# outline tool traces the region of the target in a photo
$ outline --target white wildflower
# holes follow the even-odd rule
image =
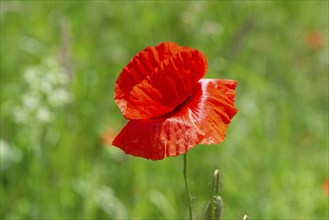
[[[60,88],[55,90],[50,94],[49,93],[48,100],[50,105],[53,106],[60,106],[65,104],[69,102],[70,102],[71,98],[70,93],[68,92],[64,89]]]
[[[18,123],[27,124],[35,123],[37,119],[40,123],[50,122],[54,120],[56,108],[64,105],[71,101],[71,95],[66,88],[69,78],[53,56],[44,59],[40,65],[28,68],[24,73],[24,78],[27,84],[27,85],[22,96],[20,105],[16,107],[13,113],[14,120]]]
[[[26,94],[22,96],[22,101],[24,108],[28,108],[27,109],[32,111],[36,109],[40,104],[40,102],[39,97],[33,94]]]
[[[38,78],[38,69],[34,67],[31,67],[27,69],[24,74],[24,79],[25,79],[27,83],[32,84],[36,83],[35,82]]]
[[[0,139],[0,157],[1,171],[2,171],[8,168],[14,164],[19,162],[21,160],[22,156],[22,154],[20,150],[14,146],[11,146],[9,143],[2,139]]]
[[[53,113],[48,110],[48,109],[44,107],[40,107],[37,111],[36,114],[36,118],[41,122],[49,122],[53,120]]]
[[[51,93],[53,89],[53,85],[50,80],[44,79],[44,80],[40,82],[40,89],[43,93],[47,94]]]

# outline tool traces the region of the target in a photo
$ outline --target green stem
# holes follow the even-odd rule
[[[187,198],[188,205],[189,211],[189,220],[192,220],[192,213],[191,198],[188,185],[187,174],[187,152],[183,155],[184,157],[184,163],[183,170],[185,186]]]

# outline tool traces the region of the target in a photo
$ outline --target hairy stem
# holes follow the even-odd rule
[[[186,193],[187,197],[187,201],[189,210],[189,219],[192,220],[192,213],[191,198],[188,185],[187,174],[187,152],[182,156],[184,156],[183,169],[184,178]]]

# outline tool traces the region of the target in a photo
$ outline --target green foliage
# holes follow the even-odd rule
[[[124,155],[120,150],[103,145],[101,136],[109,128],[116,131],[126,123],[113,101],[114,82],[121,70],[139,50],[162,41],[172,41],[201,50],[207,56],[209,67],[206,77],[235,79],[239,81],[236,103],[239,111],[229,128],[226,140],[218,146],[198,146],[189,151],[189,179],[191,186],[193,212],[195,217],[202,218],[206,203],[212,195],[212,170],[221,169],[221,197],[224,201],[223,219],[242,218],[244,212],[253,219],[328,219],[328,198],[323,189],[324,181],[329,178],[328,166],[328,1],[208,1],[138,1],[1,1],[0,21],[1,25],[1,114],[0,118],[1,158],[1,219],[89,219],[162,218],[171,219],[184,218],[188,216],[183,176],[183,157],[175,157],[156,162]],[[318,44],[309,42],[315,32],[321,33]],[[62,82],[57,78],[62,73],[68,79]],[[30,81],[28,71],[39,78]],[[55,74],[55,81],[49,80]]]

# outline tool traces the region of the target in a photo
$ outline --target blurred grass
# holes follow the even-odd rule
[[[122,219],[129,218],[154,219],[158,218],[175,219],[187,217],[182,170],[182,157],[175,157],[155,162],[124,155],[119,149],[104,146],[100,137],[108,128],[117,131],[126,123],[113,101],[114,82],[121,70],[139,50],[163,41],[172,41],[201,50],[206,54],[209,65],[208,78],[226,78],[239,80],[236,103],[240,111],[230,126],[225,142],[217,146],[199,146],[189,151],[189,175],[192,189],[194,212],[197,218],[201,218],[204,207],[211,194],[211,177],[214,169],[219,168],[222,173],[222,195],[225,204],[224,219],[239,219],[245,212],[254,219],[328,219],[328,197],[322,187],[328,176],[328,1],[265,1],[200,2],[142,1],[138,2],[74,1],[1,1],[1,115],[0,119],[1,139],[1,219]],[[70,93],[71,101],[56,107],[46,103],[48,96],[38,90],[33,82],[29,84],[24,76],[30,67],[40,70],[45,67],[50,56],[70,79],[69,83],[60,87]],[[24,121],[19,121],[15,109],[25,112],[26,94],[36,95],[34,89],[41,97],[41,102]],[[52,116],[49,120],[38,113],[38,109],[45,107]],[[40,73],[46,76],[54,73],[50,70]],[[43,86],[44,79],[39,79]]]

